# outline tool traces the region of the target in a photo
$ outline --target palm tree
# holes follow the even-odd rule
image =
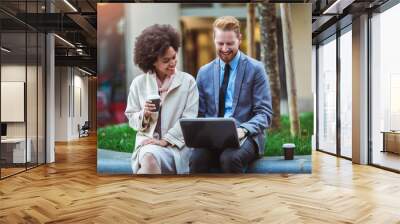
[[[276,5],[273,3],[268,3],[268,1],[258,4],[260,17],[261,49],[261,61],[264,62],[265,68],[269,76],[270,82],[271,91],[272,105],[274,112],[272,119],[271,130],[276,130],[281,127],[280,118],[280,103],[281,91],[280,84],[279,69],[277,33],[277,26]]]
[[[296,136],[300,134],[300,125],[297,104],[297,95],[296,78],[294,70],[293,50],[292,41],[292,26],[291,15],[289,5],[285,3],[281,3],[280,6],[281,17],[284,48],[285,67],[287,84],[288,100],[289,113],[290,123],[290,128],[292,136]]]

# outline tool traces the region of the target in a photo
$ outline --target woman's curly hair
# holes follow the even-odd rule
[[[153,64],[155,63],[158,57],[164,55],[167,49],[171,46],[176,52],[179,49],[181,42],[179,33],[170,25],[163,25],[155,24],[143,30],[141,34],[136,38],[134,49],[134,63],[142,70],[146,73],[149,72],[154,72],[155,69]]]

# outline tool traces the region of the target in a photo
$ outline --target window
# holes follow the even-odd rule
[[[0,16],[3,21],[0,31],[0,44],[1,48],[0,67],[1,71],[0,76],[1,83],[0,88],[2,94],[0,108],[1,114],[6,114],[1,119],[2,127],[6,127],[0,146],[0,178],[4,178],[11,175],[18,173],[45,163],[45,70],[44,68],[46,55],[45,50],[45,34],[17,20],[11,16],[4,13],[0,12]],[[33,2],[19,2],[18,5],[21,11],[21,17],[24,12],[31,13],[37,13],[41,12],[44,1],[37,1]],[[15,103],[20,113],[11,110],[6,106],[3,96],[14,94],[16,100]],[[11,2],[2,6],[11,6],[15,4]]]
[[[351,27],[349,27],[349,30],[340,36],[340,123],[340,145],[340,154],[345,157],[352,158],[352,36]]]
[[[397,27],[400,20],[400,5],[397,5],[379,14],[375,14],[371,19],[372,39],[372,54],[371,93],[371,112],[372,162],[373,164],[397,170],[400,170],[400,155],[395,153],[392,149],[389,149],[389,145],[393,143],[394,149],[400,149],[400,132],[395,132],[400,130],[400,102],[399,98],[400,94],[400,65],[398,55],[400,51],[400,31]],[[385,139],[385,135],[390,137],[390,139]]]
[[[317,104],[318,110],[318,146],[320,150],[332,153],[336,153],[336,43],[335,36],[333,36],[325,43],[319,45],[318,52],[318,100]]]

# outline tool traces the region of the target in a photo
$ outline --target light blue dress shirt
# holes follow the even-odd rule
[[[229,79],[227,89],[225,96],[225,110],[224,117],[232,117],[233,113],[232,109],[234,93],[236,75],[237,73],[237,69],[240,57],[240,51],[238,51],[236,55],[229,63],[230,67],[231,67]],[[220,59],[219,58],[220,68],[220,88],[221,86],[223,81],[225,68],[225,62]]]

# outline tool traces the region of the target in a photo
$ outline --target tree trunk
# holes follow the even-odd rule
[[[281,94],[279,70],[278,57],[277,30],[276,4],[272,3],[268,3],[268,1],[264,2],[259,4],[261,43],[261,59],[265,66],[266,71],[269,76],[270,82],[271,93],[272,103],[272,107],[274,112],[272,118],[271,130],[276,130],[281,127],[280,118],[280,104]]]
[[[248,7],[247,26],[247,55],[254,58],[256,57],[255,48],[254,34],[255,20],[255,4],[251,3],[247,3]]]
[[[292,136],[298,136],[300,133],[300,125],[297,104],[297,96],[296,79],[294,69],[293,53],[292,40],[292,36],[291,15],[289,5],[285,3],[281,3],[280,6],[282,24],[282,28],[284,45],[284,51],[285,65],[287,85],[287,89],[290,124],[290,128]]]

